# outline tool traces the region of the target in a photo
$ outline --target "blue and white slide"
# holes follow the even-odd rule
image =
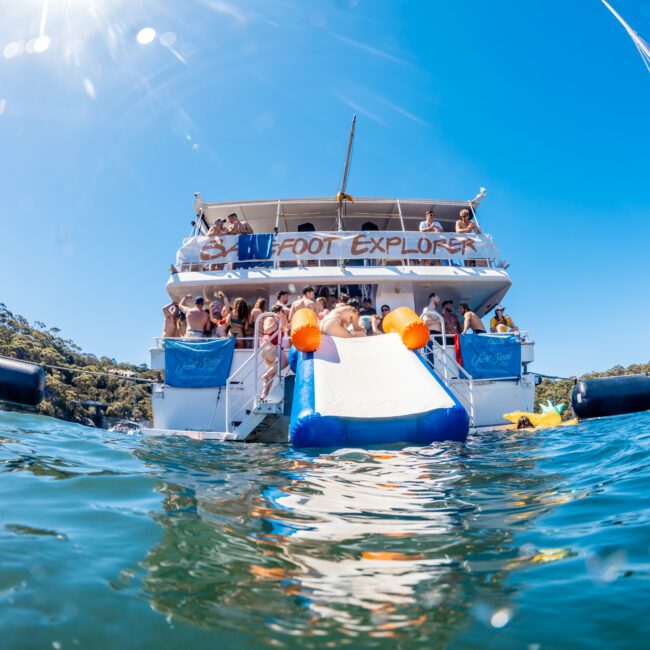
[[[292,364],[296,377],[290,423],[290,440],[295,447],[357,447],[404,442],[424,445],[443,440],[465,441],[469,428],[469,418],[467,412],[418,353],[407,349],[397,333],[348,339],[324,335],[317,351],[308,353],[292,350]]]

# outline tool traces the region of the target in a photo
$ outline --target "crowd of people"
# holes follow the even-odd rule
[[[317,297],[315,287],[306,286],[299,298],[289,305],[290,293],[286,290],[279,290],[276,295],[276,301],[270,308],[265,298],[259,297],[251,308],[244,298],[238,297],[231,303],[222,291],[218,292],[206,308],[204,296],[188,294],[176,304],[172,302],[164,306],[163,338],[176,338],[195,339],[231,337],[236,339],[236,348],[250,347],[256,321],[261,314],[271,312],[277,316],[267,318],[277,324],[279,320],[283,334],[289,335],[291,320],[296,311],[306,308],[315,312],[323,333],[346,338],[382,334],[384,317],[392,310],[388,304],[380,305],[379,314],[368,297],[355,296],[351,297],[345,293],[336,294],[323,287]],[[442,331],[441,320],[448,336],[471,333],[483,334],[488,331],[482,320],[467,303],[460,303],[458,310],[462,318],[462,324],[455,312],[454,301],[449,299],[442,301],[439,295],[432,293],[429,297],[429,302],[421,314],[432,335],[441,341]],[[492,333],[519,332],[511,316],[505,315],[505,307],[497,305],[489,328]],[[262,335],[270,334],[262,323]]]
[[[188,294],[177,303],[172,302],[164,306],[163,338],[183,338],[187,340],[202,340],[206,338],[235,338],[235,348],[252,348],[255,334],[255,324],[263,313],[272,313],[262,320],[258,330],[260,355],[267,368],[261,377],[263,385],[260,399],[266,399],[277,372],[279,349],[281,369],[288,365],[288,349],[290,345],[290,324],[293,316],[299,309],[311,309],[316,314],[322,333],[334,336],[347,338],[380,335],[384,333],[383,322],[392,309],[388,304],[382,304],[378,314],[368,297],[351,297],[345,293],[333,294],[324,286],[317,297],[314,286],[305,286],[302,296],[289,305],[290,293],[286,290],[277,291],[275,303],[269,308],[265,298],[259,297],[252,307],[240,296],[231,303],[222,291],[218,291],[206,308],[204,296]],[[441,300],[439,295],[432,293],[421,317],[429,329],[431,336],[442,345],[442,320],[448,344],[453,344],[455,334],[485,334],[486,329],[480,317],[465,302],[459,305],[462,323],[454,312],[453,300]],[[518,330],[512,318],[506,315],[503,305],[497,305],[489,326],[491,332],[501,333]]]
[[[438,342],[442,344],[442,328],[441,319],[444,323],[444,328],[448,343],[453,341],[453,337],[457,334],[483,334],[487,333],[486,328],[481,319],[470,307],[468,303],[459,303],[459,311],[463,320],[462,325],[454,310],[454,301],[449,299],[443,301],[435,292],[429,295],[429,303],[422,312],[421,317],[429,328],[431,334]],[[505,308],[501,305],[497,305],[494,309],[496,315],[490,319],[490,332],[495,333],[520,332],[510,316],[505,315]],[[437,313],[441,318],[435,318]]]

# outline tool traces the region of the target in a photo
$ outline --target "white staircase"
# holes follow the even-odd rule
[[[437,312],[426,310],[422,313],[423,318],[428,317],[439,321],[441,328],[441,338],[443,344],[438,343],[432,335],[430,339],[430,347],[419,352],[425,361],[435,372],[458,400],[468,413],[471,427],[475,427],[475,409],[474,380],[456,360],[455,355],[451,355],[446,345],[445,321]]]
[[[268,415],[281,414],[284,408],[284,378],[282,374],[281,358],[282,352],[281,341],[279,337],[277,345],[277,369],[273,386],[266,399],[260,400],[261,385],[260,377],[269,368],[260,357],[260,336],[259,329],[265,318],[273,317],[281,328],[281,323],[276,313],[265,312],[256,319],[254,331],[254,343],[251,356],[236,370],[229,377],[226,383],[226,440],[244,441]]]

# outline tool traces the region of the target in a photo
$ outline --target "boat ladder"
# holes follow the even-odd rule
[[[260,378],[269,368],[261,357],[260,351],[270,349],[271,343],[267,342],[260,346],[260,324],[268,317],[274,318],[278,325],[278,332],[283,324],[277,314],[272,312],[264,312],[256,318],[254,329],[253,348],[250,355],[243,364],[230,374],[226,382],[226,432],[229,440],[245,440],[253,431],[269,414],[282,414],[284,407],[284,378],[282,374],[282,339],[278,336],[277,347],[277,366],[272,388],[265,400],[261,399]]]
[[[456,361],[455,357],[448,354],[446,343],[445,324],[441,315],[431,310],[425,310],[422,314],[423,319],[428,318],[440,321],[442,344],[437,341],[432,334],[430,338],[430,343],[428,347],[422,349],[421,354],[426,363],[434,370],[447,387],[465,408],[470,418],[470,427],[474,428],[475,416],[474,381],[472,376]]]

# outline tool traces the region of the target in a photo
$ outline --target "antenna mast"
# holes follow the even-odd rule
[[[337,194],[338,207],[337,208],[337,227],[338,231],[343,231],[342,210],[343,201],[352,199],[352,197],[346,194],[347,182],[349,173],[351,156],[354,136],[356,123],[356,115],[353,115],[346,157],[341,189]]]

